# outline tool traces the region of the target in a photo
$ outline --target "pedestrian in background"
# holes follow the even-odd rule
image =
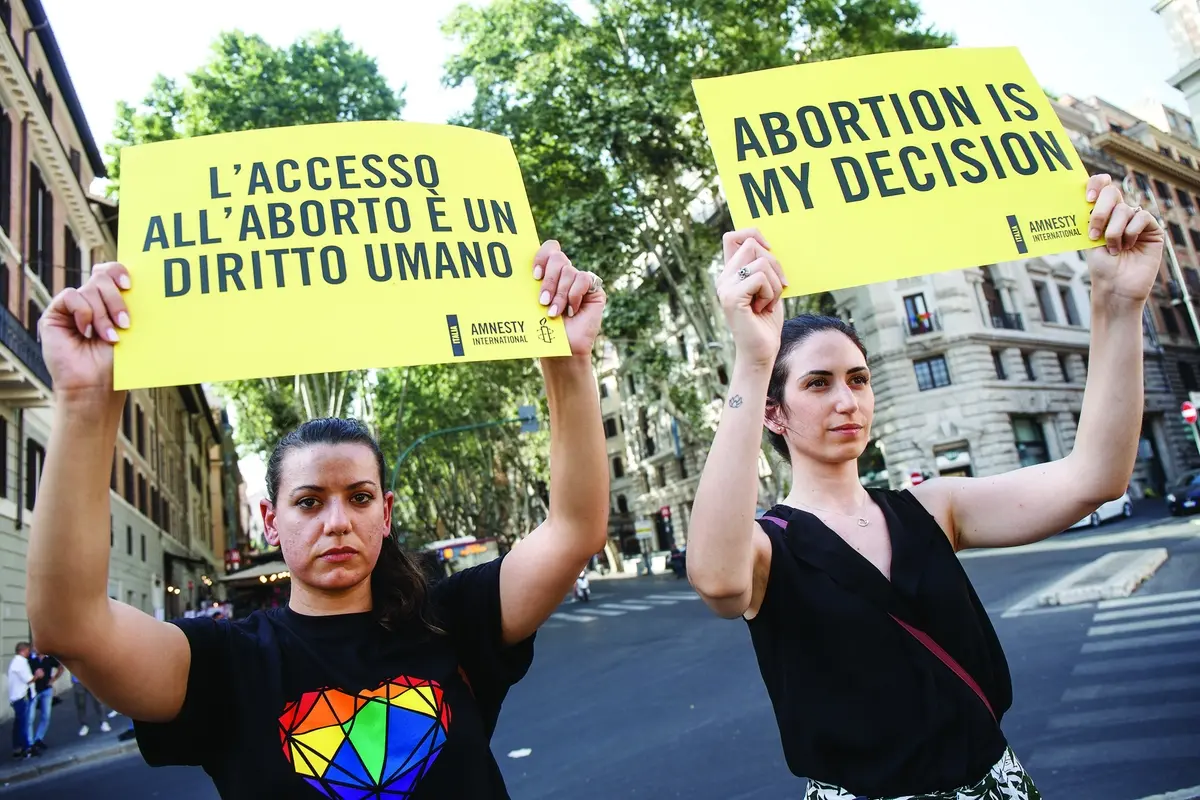
[[[688,577],[708,605],[721,616],[746,619],[791,772],[808,779],[807,800],[867,800],[871,798],[1038,798],[1038,791],[1007,743],[999,722],[1013,700],[1005,653],[955,553],[963,549],[1023,545],[1058,533],[1126,490],[1136,458],[1143,401],[1142,312],[1160,268],[1165,234],[1150,213],[1128,206],[1107,174],[1087,182],[1091,238],[1101,245],[1086,252],[1092,291],[1090,366],[1074,449],[1066,458],[992,477],[936,477],[905,491],[866,490],[858,479],[857,460],[870,442],[874,401],[865,351],[853,328],[838,318],[806,315],[784,322],[781,294],[786,275],[757,231],[740,231],[725,238],[725,266],[717,287],[737,351],[728,398],[697,492],[687,552]],[[792,467],[792,488],[787,497],[757,521],[758,463],[763,426],[773,447]],[[826,269],[832,265],[788,264],[787,270]],[[938,247],[936,231],[912,231]]]
[[[89,704],[94,710],[99,723],[101,732],[111,732],[111,726],[107,719],[116,716],[116,712],[107,712],[100,702],[73,673],[71,679],[77,716],[80,728],[77,736],[86,737],[90,731],[88,711]]]
[[[31,650],[30,663],[33,669],[41,672],[41,677],[36,680],[34,696],[29,709],[27,726],[28,730],[27,738],[34,753],[39,754],[48,748],[44,740],[49,728],[54,697],[54,684],[63,672],[63,668],[57,659],[51,655],[38,653],[35,648]]]
[[[31,648],[29,642],[20,642],[16,645],[14,658],[10,662],[7,673],[9,700],[14,713],[12,732],[13,758],[24,758],[33,755],[29,734],[28,718],[36,682],[40,676],[39,672],[32,669],[29,659]]]
[[[103,535],[111,501],[107,478],[125,397],[112,389],[112,334],[130,323],[122,295],[132,278],[121,264],[100,265],[82,289],[67,288],[52,301],[41,320],[41,341],[57,399],[29,544],[27,594],[30,625],[42,647],[51,650],[107,704],[135,719],[139,747],[148,763],[201,765],[224,797],[295,798],[384,796],[483,800],[509,797],[490,745],[503,700],[532,664],[534,633],[558,606],[591,555],[604,545],[610,499],[605,441],[591,357],[606,301],[597,276],[576,270],[555,242],[547,242],[530,266],[552,318],[562,314],[571,355],[541,360],[550,414],[550,500],[547,519],[502,558],[457,573],[431,586],[417,561],[400,548],[392,534],[393,493],[387,490],[384,456],[365,426],[347,419],[312,419],[282,438],[267,463],[267,498],[261,504],[266,540],[281,550],[292,580],[288,605],[234,622],[201,617],[163,622],[106,596],[109,544]],[[356,346],[353,314],[321,321],[346,349]]]

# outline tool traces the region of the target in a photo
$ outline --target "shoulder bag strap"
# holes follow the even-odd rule
[[[971,688],[987,708],[994,721],[998,721],[992,708],[985,694],[976,682],[962,666],[927,634],[892,614],[888,615],[915,638]]]
[[[891,618],[925,647],[968,686],[978,697],[988,710],[994,721],[998,722],[993,709],[985,694],[977,683],[963,667],[930,636],[923,631],[904,621],[893,613],[887,612]],[[779,517],[769,516],[760,517],[758,522],[774,524],[786,532],[789,523]]]

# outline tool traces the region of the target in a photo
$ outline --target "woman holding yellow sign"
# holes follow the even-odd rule
[[[1052,536],[1125,490],[1135,461],[1143,400],[1142,312],[1160,267],[1164,232],[1149,213],[1126,205],[1117,186],[1104,174],[1087,183],[1091,239],[1104,241],[1086,254],[1093,286],[1090,367],[1074,450],[1058,461],[982,478],[934,478],[905,491],[866,490],[859,481],[856,461],[869,443],[874,401],[864,348],[851,326],[836,318],[805,315],[785,322],[780,298],[786,275],[757,231],[739,231],[725,237],[725,268],[717,287],[738,350],[727,402],[695,499],[687,564],[690,580],[709,606],[721,616],[746,618],[791,771],[809,779],[808,800],[864,800],[868,798],[1039,798],[1040,794],[1008,745],[999,721],[1012,702],[1011,680],[1001,645],[955,553],[961,549],[1020,545]],[[793,487],[784,501],[756,520],[759,444],[764,424],[773,447],[791,464]]]
[[[28,552],[28,614],[38,648],[55,654],[107,705],[135,719],[140,750],[151,765],[202,765],[224,798],[508,798],[508,792],[489,746],[503,699],[531,665],[534,634],[567,594],[581,569],[605,543],[609,500],[604,437],[590,355],[606,301],[598,277],[574,268],[554,241],[538,251],[532,267],[550,316],[563,315],[572,355],[542,360],[551,417],[551,484],[549,518],[505,556],[428,586],[422,572],[391,536],[392,493],[386,490],[383,456],[366,429],[349,419],[313,420],[283,438],[269,461],[262,512],[267,540],[281,549],[293,582],[289,605],[235,622],[200,617],[164,623],[106,596],[109,550],[102,533],[109,510],[108,474],[125,395],[112,389],[113,343],[130,321],[121,293],[130,288],[130,273],[120,264],[99,265],[81,290],[67,289],[52,302],[41,322],[43,349],[56,392],[55,415]]]

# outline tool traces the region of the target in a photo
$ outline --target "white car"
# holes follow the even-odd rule
[[[1130,496],[1127,491],[1119,498],[1103,504],[1088,516],[1071,526],[1068,530],[1084,527],[1097,527],[1103,522],[1118,517],[1130,517],[1132,513],[1132,505]]]

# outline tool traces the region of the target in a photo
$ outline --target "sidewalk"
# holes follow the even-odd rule
[[[103,733],[93,711],[89,718],[89,734],[84,737],[78,736],[79,725],[72,689],[60,694],[62,701],[53,707],[49,728],[45,740],[48,747],[40,756],[22,759],[11,758],[12,719],[0,724],[0,788],[28,780],[81,763],[102,759],[137,750],[136,740],[120,741],[119,735],[130,728],[130,720],[122,715],[106,720],[113,730]]]

